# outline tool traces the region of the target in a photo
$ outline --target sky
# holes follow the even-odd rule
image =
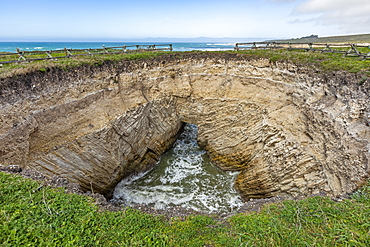
[[[0,41],[123,41],[127,40],[163,37],[171,38],[224,37],[247,38],[295,38],[315,34],[321,37],[328,36],[370,33],[370,0],[226,0],[188,0],[184,1],[168,0],[120,0],[0,0]]]

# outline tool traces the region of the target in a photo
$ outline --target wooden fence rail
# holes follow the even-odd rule
[[[105,54],[110,54],[129,53],[133,52],[156,51],[172,51],[173,49],[172,44],[154,44],[152,45],[127,45],[112,47],[105,47],[93,49],[90,48],[86,49],[69,49],[67,48],[56,50],[24,51],[17,48],[15,53],[0,53],[0,64],[4,64],[35,61],[51,59],[68,58],[78,56],[94,55]]]
[[[344,44],[334,43],[330,44],[326,43],[294,43],[290,42],[286,43],[282,42],[250,42],[248,43],[236,43],[234,49],[234,50],[238,51],[242,50],[265,49],[281,49],[294,50],[315,51],[333,53],[339,53],[345,56],[354,56],[363,57],[363,60],[370,58],[370,46],[354,44]],[[342,50],[342,48],[345,49],[347,50]]]

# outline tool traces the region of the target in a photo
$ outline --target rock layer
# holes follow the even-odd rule
[[[155,164],[161,154],[174,142],[183,122],[198,124],[199,129],[198,143],[207,150],[214,164],[225,170],[240,171],[234,185],[244,198],[259,198],[280,195],[290,196],[305,195],[324,192],[332,196],[353,191],[365,181],[369,173],[368,162],[370,157],[369,82],[359,85],[357,76],[338,72],[333,74],[315,74],[312,70],[286,63],[270,63],[268,59],[255,58],[233,54],[175,54],[144,61],[107,62],[98,66],[85,66],[69,71],[65,71],[55,68],[45,73],[39,72],[1,79],[0,138],[0,163],[7,165],[14,164],[33,168],[47,175],[60,175],[80,184],[84,189],[107,193],[125,176],[149,169]]]

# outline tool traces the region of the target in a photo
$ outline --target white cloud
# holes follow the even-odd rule
[[[347,32],[355,32],[370,33],[370,0],[308,0],[303,3],[295,8],[295,13],[300,14],[320,14],[312,20],[322,25],[327,25],[336,26]]]
[[[321,12],[326,11],[342,10],[344,9],[362,7],[363,5],[367,5],[370,4],[369,0],[306,0],[303,4],[299,5],[296,9],[298,12],[305,13]]]

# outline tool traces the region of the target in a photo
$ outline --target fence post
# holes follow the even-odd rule
[[[362,60],[367,60],[365,59],[370,58],[370,51],[368,54],[364,55]],[[370,46],[369,47],[370,49]]]
[[[53,58],[51,54],[51,50],[49,51],[44,52],[46,53],[49,59],[53,59]]]
[[[71,50],[73,49],[70,49],[64,48],[65,50],[66,56],[68,59],[71,55],[72,56]]]
[[[350,55],[353,50],[354,54],[352,53],[354,55],[360,56],[361,55],[356,48],[356,44],[351,44],[351,47],[349,51],[345,53],[344,57],[345,56]]]
[[[109,53],[106,48],[104,44],[103,46],[104,51],[107,55]]]
[[[313,43],[308,43],[309,47],[307,51],[312,51],[313,49]]]
[[[364,56],[363,60],[367,60],[365,59],[370,58],[370,51],[368,54],[364,55]],[[370,46],[367,47],[370,49]]]
[[[334,52],[333,51],[329,44],[326,44],[326,47],[320,52],[323,52],[327,50],[327,48],[330,52]]]
[[[24,52],[19,50],[18,46],[16,49],[19,56],[18,61],[22,60],[26,61],[27,59],[23,56],[24,54]]]
[[[353,49],[355,53],[359,56],[360,56],[360,52],[358,51],[356,47],[357,45],[356,44],[352,44]]]

